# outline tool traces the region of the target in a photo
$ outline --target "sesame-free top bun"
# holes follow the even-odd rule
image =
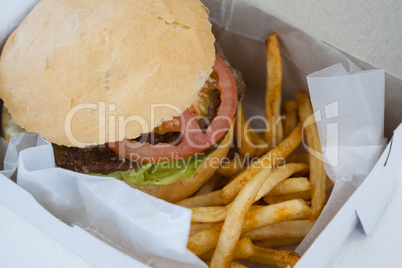
[[[28,132],[38,133],[51,142],[61,145],[82,147],[92,144],[101,144],[126,138],[135,138],[143,133],[151,131],[156,126],[178,115],[196,101],[197,93],[211,73],[215,58],[214,39],[208,19],[208,9],[198,0],[42,0],[10,36],[3,50],[0,61],[0,94],[14,121]],[[172,107],[158,107],[152,110],[153,104],[167,104]],[[116,123],[116,127],[108,122],[111,115]],[[125,131],[116,131],[125,124]]]

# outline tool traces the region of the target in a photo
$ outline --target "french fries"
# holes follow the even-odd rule
[[[189,208],[198,207],[208,206],[212,206],[223,205],[224,204],[219,197],[220,195],[220,190],[217,190],[212,192],[183,199],[177,202],[174,204]]]
[[[281,184],[279,183],[284,183],[287,178],[293,174],[297,172],[306,171],[308,170],[308,166],[304,164],[300,163],[289,163],[272,171],[268,178],[265,182],[260,189],[258,193],[255,201],[259,200],[261,198],[267,194],[272,192],[277,187]]]
[[[309,153],[307,152],[296,152],[298,153],[293,153],[287,157],[286,162],[289,163],[304,163],[308,165],[310,164],[309,159]]]
[[[176,204],[192,209],[192,220],[187,248],[212,267],[245,267],[239,260],[278,267],[293,266],[300,257],[297,253],[279,248],[300,243],[314,225],[326,202],[326,192],[332,188],[333,184],[326,175],[321,158],[321,146],[311,104],[306,92],[297,92],[295,100],[284,103],[283,123],[281,113],[282,69],[278,38],[274,33],[267,39],[267,81],[265,106],[266,131],[264,135],[255,132],[252,126],[248,123],[242,106],[237,114],[235,139],[237,143],[237,152],[232,160],[221,165],[212,179],[208,182],[192,197],[176,202]],[[304,137],[308,146],[308,152],[296,151]]]
[[[280,195],[298,192],[301,192],[306,191],[311,189],[311,185],[309,181],[306,177],[298,177],[296,178],[289,178],[273,188],[268,194],[269,195]]]
[[[255,246],[255,252],[253,256],[246,258],[246,260],[257,263],[278,267],[283,267],[285,268],[289,266],[294,266],[300,257],[297,253],[288,250],[274,249],[266,248],[258,246]]]
[[[230,264],[230,268],[246,268],[248,267],[236,261],[232,261],[231,266]]]
[[[244,233],[243,232],[242,237],[248,237],[252,240],[262,240],[281,239],[285,239],[304,238],[305,236],[310,230],[313,226],[316,221],[306,220],[293,220],[285,221],[270,225]]]
[[[251,256],[255,253],[255,249],[253,244],[250,238],[246,237],[239,240],[239,241],[234,252],[234,259],[243,259]],[[205,261],[210,261],[215,250],[211,250],[201,256],[201,259]]]
[[[215,190],[217,186],[223,178],[222,177],[217,171],[195,194],[194,193],[195,197],[197,195],[201,195],[209,193]]]
[[[247,121],[244,112],[244,108],[245,107],[241,106],[236,117],[235,126],[235,137],[240,154],[247,156],[251,158],[252,157],[256,154],[256,150],[254,142],[250,134],[250,130],[251,126]]]
[[[314,119],[313,110],[308,95],[304,91],[300,91],[296,93],[296,97],[298,104],[299,112],[299,116],[302,122],[303,122],[304,130],[310,155],[310,179],[312,187],[312,196],[311,200],[313,213],[312,215],[312,219],[317,219],[322,210],[326,201],[326,197],[325,184],[327,175],[326,174],[322,160],[321,145],[318,133],[317,126]]]
[[[231,202],[239,192],[244,185],[248,181],[258,172],[265,167],[267,168],[271,168],[286,158],[293,151],[300,145],[301,141],[301,124],[298,124],[297,126],[286,139],[285,139],[277,146],[257,160],[253,162],[233,180],[222,189],[219,195],[220,199],[226,204]]]
[[[283,136],[286,137],[290,134],[290,132],[294,129],[298,122],[297,111],[297,102],[293,100],[284,103],[284,113],[283,132]]]
[[[296,199],[311,200],[311,190],[306,190],[308,191],[296,192],[292,192],[287,194],[275,195],[269,195],[272,193],[268,193],[268,195],[263,198],[266,203],[269,204],[273,204],[281,202],[292,199]],[[327,176],[326,181],[326,191],[327,191],[333,188],[333,183]]]
[[[214,223],[192,223],[190,229],[190,236],[191,236],[203,230],[208,229],[214,226],[216,224]]]
[[[266,134],[266,141],[273,147],[280,143],[283,138],[283,132],[280,111],[281,100],[282,86],[282,68],[281,57],[280,53],[279,42],[276,34],[273,34],[267,38],[267,80],[266,84],[265,105],[265,116],[267,121]]]
[[[311,200],[311,190],[307,190],[307,191],[292,193],[281,195],[266,196],[262,199],[268,204],[274,204],[286,201],[287,200],[297,199],[301,199],[306,201]]]
[[[223,224],[224,223],[218,223],[220,224],[216,224],[211,227],[207,229],[205,229],[195,234],[190,236],[188,241],[187,248],[195,254],[195,255],[200,256],[204,254],[210,250],[216,247]]]
[[[259,189],[265,181],[270,169],[263,169],[257,173],[241,190],[230,207],[222,228],[217,245],[210,264],[211,267],[229,267],[231,262],[232,262],[234,251],[241,234],[246,213],[251,207],[257,194]]]
[[[217,173],[223,176],[228,178],[234,175],[240,171],[246,164],[249,157],[249,156],[242,155],[240,154],[236,154],[233,159],[226,163],[222,165],[218,168]]]
[[[275,239],[259,240],[252,241],[255,245],[264,247],[269,248],[278,248],[291,246],[297,244],[298,244],[302,241],[304,237],[299,237],[301,238],[283,238]]]
[[[220,222],[224,220],[225,220],[228,210],[227,206],[213,206],[211,207],[198,207],[192,208],[192,222],[205,223],[209,223]]]

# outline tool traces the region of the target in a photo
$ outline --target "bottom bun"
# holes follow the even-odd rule
[[[133,187],[158,198],[171,202],[175,202],[190,196],[196,192],[207,180],[209,180],[218,168],[223,160],[227,155],[230,148],[233,136],[233,121],[227,134],[220,144],[218,148],[208,156],[192,177],[188,178],[181,179],[178,181],[168,185],[162,185],[142,186],[130,185]]]

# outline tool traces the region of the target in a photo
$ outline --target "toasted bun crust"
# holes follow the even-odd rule
[[[218,149],[211,153],[199,168],[196,172],[193,177],[189,178],[182,179],[174,183],[167,185],[142,186],[138,186],[130,185],[133,187],[153,196],[163,199],[169,202],[175,202],[190,196],[196,192],[215,172],[220,165],[220,164],[227,155],[230,148],[233,137],[233,121],[228,133],[222,141]]]
[[[103,0],[42,0],[11,35],[4,48],[0,61],[0,95],[16,123],[27,131],[42,134],[48,141],[61,145],[80,147],[136,137],[143,133],[151,131],[156,126],[178,115],[195,101],[197,93],[211,72],[215,57],[214,39],[208,19],[208,9],[198,0],[121,0],[117,1]],[[175,107],[155,108],[151,119],[152,104],[168,104]],[[116,125],[109,125],[109,117],[113,115]],[[119,124],[119,118],[127,122]]]
[[[8,141],[13,137],[25,131],[23,129],[14,123],[7,109],[3,106],[2,108],[1,121],[1,127],[2,133],[4,138]]]

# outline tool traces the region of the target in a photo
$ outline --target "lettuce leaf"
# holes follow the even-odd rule
[[[176,161],[152,164],[146,164],[138,168],[133,169],[125,171],[117,171],[104,176],[117,178],[117,179],[126,181],[127,183],[140,186],[155,185],[165,185],[173,183],[181,179],[185,178],[192,177],[197,170],[208,156],[208,154],[199,154],[188,158]],[[94,175],[101,175],[99,174],[91,174]]]

